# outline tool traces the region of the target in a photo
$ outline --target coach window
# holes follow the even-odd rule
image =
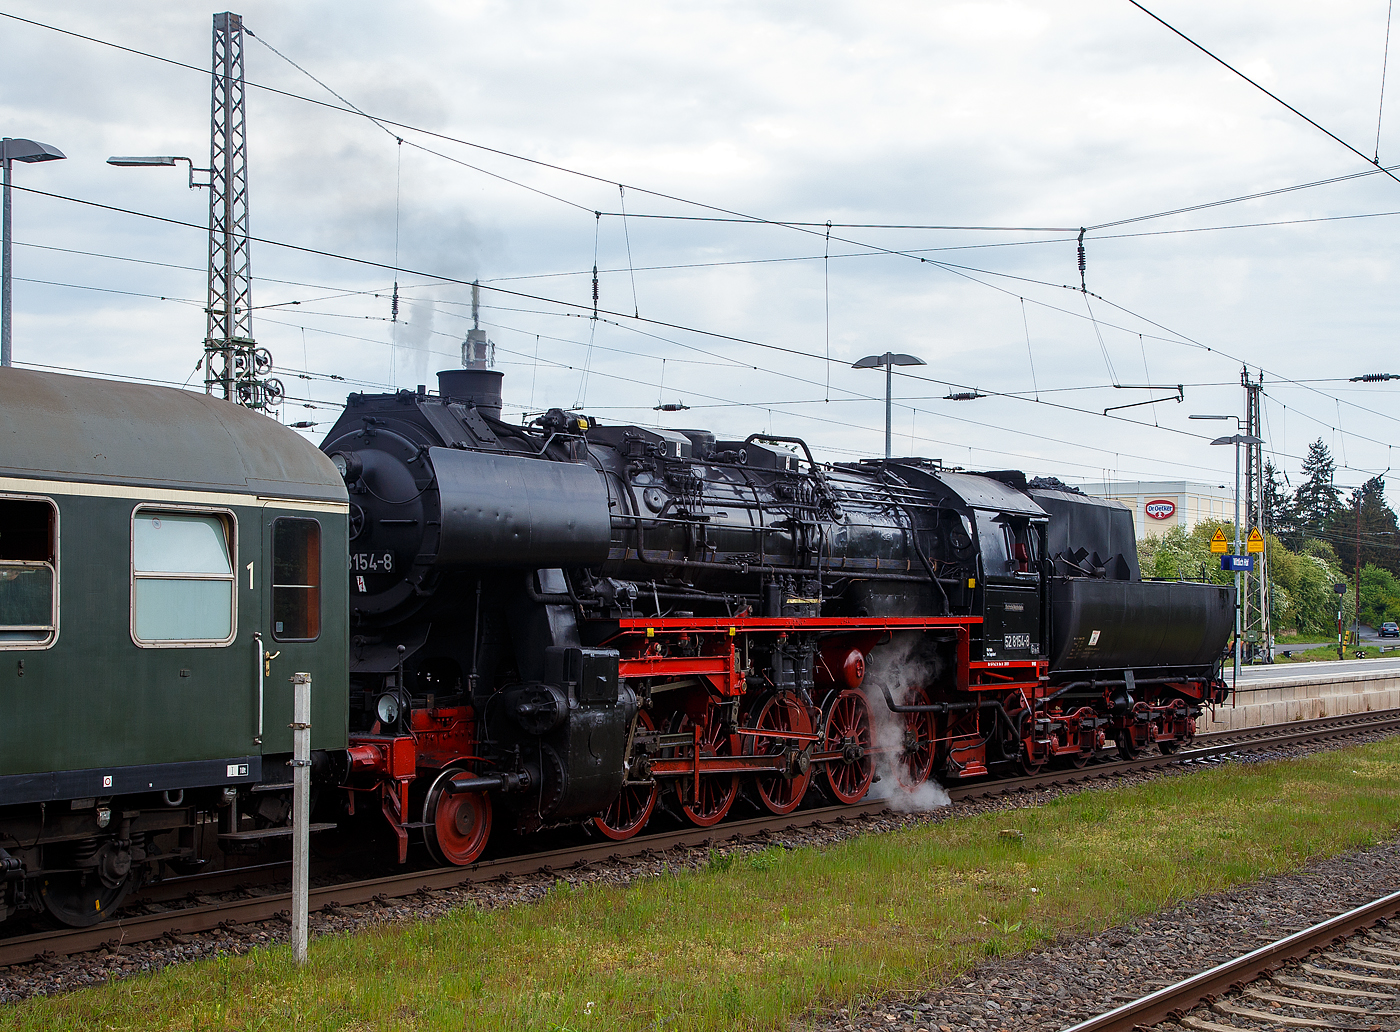
[[[273,524],[273,631],[275,639],[286,641],[311,641],[319,637],[320,623],[321,544],[319,522],[311,519],[278,518]]]
[[[234,637],[234,524],[232,514],[138,509],[133,516],[132,547],[132,631],[137,644],[159,646],[182,645],[210,646],[228,644]]]
[[[52,644],[57,632],[57,511],[52,502],[34,499],[0,498],[0,647],[45,647]]]

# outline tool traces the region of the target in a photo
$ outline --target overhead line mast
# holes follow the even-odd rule
[[[271,352],[257,346],[252,334],[249,220],[243,22],[239,14],[224,12],[213,15],[211,106],[208,313],[204,360],[206,392],[254,409],[268,409],[280,401],[284,391],[280,381],[265,378],[272,368]]]

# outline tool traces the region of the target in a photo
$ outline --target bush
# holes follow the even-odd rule
[[[1360,601],[1362,622],[1374,627],[1385,621],[1400,621],[1400,581],[1389,571],[1368,563],[1362,568],[1360,578]]]
[[[1330,542],[1306,540],[1299,553],[1288,550],[1274,534],[1266,535],[1266,567],[1269,573],[1271,621],[1276,630],[1291,628],[1304,635],[1335,634],[1338,596],[1333,592],[1334,583],[1350,583]],[[1221,521],[1204,521],[1189,532],[1176,526],[1160,537],[1146,537],[1138,542],[1138,555],[1143,578],[1202,580],[1220,585],[1233,584],[1233,575],[1220,569],[1219,555],[1210,551],[1210,542],[1218,528],[1232,541],[1234,524]],[[1400,619],[1400,580],[1385,571],[1369,566],[1362,576],[1363,616],[1369,624],[1381,619]],[[1350,590],[1342,599],[1344,623],[1354,619],[1356,600]],[[1392,615],[1371,618],[1382,612]]]

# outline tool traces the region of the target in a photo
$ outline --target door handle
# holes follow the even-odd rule
[[[263,640],[261,632],[254,632],[253,639],[255,650],[255,669],[257,673],[258,701],[257,733],[253,741],[255,745],[261,745],[263,740],[264,714],[264,695],[265,679],[270,676],[270,669],[271,661],[280,655],[280,651],[268,653],[263,650]]]

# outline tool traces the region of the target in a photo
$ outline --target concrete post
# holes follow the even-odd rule
[[[295,961],[298,967],[306,964],[308,952],[309,892],[310,756],[311,674],[299,671],[290,678],[293,688],[293,722],[290,726],[293,731],[293,841],[291,937]]]

